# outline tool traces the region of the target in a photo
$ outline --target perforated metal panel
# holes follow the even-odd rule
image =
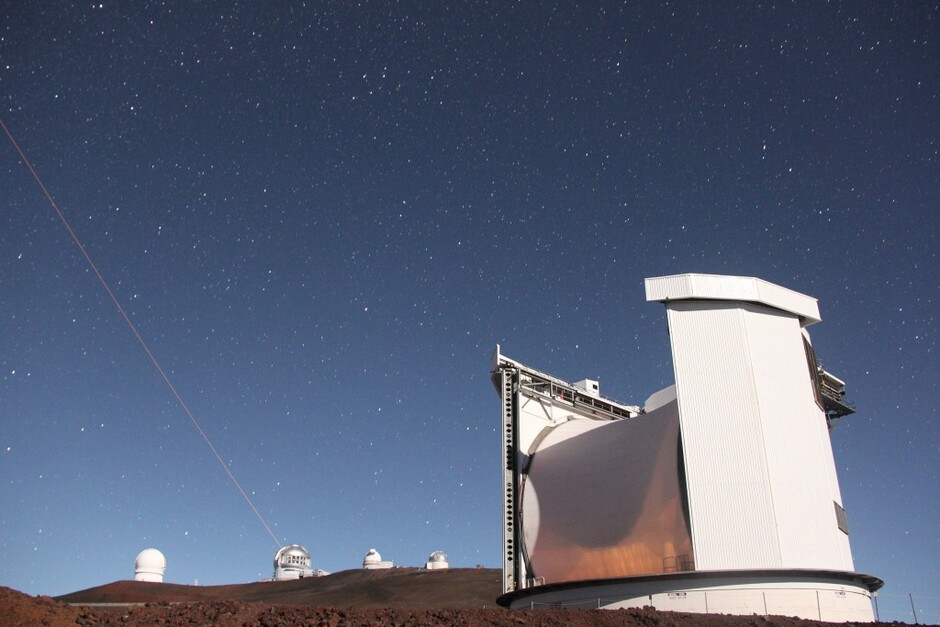
[[[504,500],[503,515],[503,571],[504,575],[503,592],[515,590],[518,573],[515,540],[516,486],[516,464],[515,441],[516,424],[514,406],[517,401],[513,381],[518,371],[510,369],[502,369],[497,372],[502,406],[503,462],[503,496]]]

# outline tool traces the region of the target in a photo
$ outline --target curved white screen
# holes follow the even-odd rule
[[[530,577],[542,579],[546,583],[661,573],[690,567],[692,550],[679,457],[679,431],[677,406],[675,400],[654,411],[634,418],[615,421],[571,420],[553,428],[534,451],[523,483],[522,520]]]

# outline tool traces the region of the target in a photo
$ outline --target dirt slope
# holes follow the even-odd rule
[[[0,586],[0,625],[5,627],[87,625],[132,627],[156,625],[213,625],[223,627],[304,625],[314,627],[393,626],[413,625],[417,626],[514,627],[521,625],[586,627],[591,626],[644,626],[741,627],[759,625],[787,627],[805,627],[832,624],[782,617],[709,615],[660,612],[649,609],[609,610],[577,610],[549,609],[514,611],[493,607],[500,590],[500,571],[491,569],[454,569],[430,572],[422,569],[396,569],[380,571],[349,570],[325,577],[283,582],[266,582],[220,586],[193,586],[121,581],[57,597],[34,597]],[[121,604],[108,606],[94,605],[103,603]],[[66,602],[90,605],[71,605]]]
[[[289,605],[352,606],[363,608],[396,607],[414,609],[454,609],[496,607],[495,599],[500,593],[500,571],[493,569],[449,569],[432,571],[414,568],[397,568],[388,570],[348,570],[326,576],[291,581],[267,582],[220,586],[195,586],[127,581],[120,581],[57,597],[61,601],[72,603],[142,603],[163,601],[172,602],[214,600],[234,600]]]

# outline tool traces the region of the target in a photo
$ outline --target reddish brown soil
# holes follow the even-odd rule
[[[347,571],[326,577],[287,582],[263,582],[240,585],[202,587],[122,581],[58,597],[34,597],[0,586],[0,625],[7,627],[31,626],[116,625],[127,627],[158,625],[278,626],[303,625],[314,627],[365,626],[479,626],[516,627],[520,625],[549,626],[649,626],[740,627],[756,625],[802,627],[828,624],[783,617],[703,615],[662,612],[646,609],[614,610],[540,610],[511,611],[494,607],[500,580],[499,571],[487,569],[453,569],[446,571],[427,571],[415,569],[396,569],[388,571]]]
[[[396,568],[387,570],[348,570],[325,576],[289,581],[271,581],[221,586],[194,586],[174,584],[121,581],[61,596],[57,600],[73,603],[131,603],[230,600],[272,603],[282,605],[307,605],[370,608],[395,607],[413,609],[454,609],[496,607],[495,599],[500,593],[501,571],[493,569],[449,569],[432,571],[414,568]]]

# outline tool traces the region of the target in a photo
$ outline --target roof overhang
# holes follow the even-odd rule
[[[646,298],[648,302],[653,301],[666,303],[677,300],[716,300],[758,303],[776,309],[795,315],[800,319],[801,326],[805,327],[821,321],[817,299],[754,277],[747,277],[688,273],[684,274],[649,278],[645,279]]]

